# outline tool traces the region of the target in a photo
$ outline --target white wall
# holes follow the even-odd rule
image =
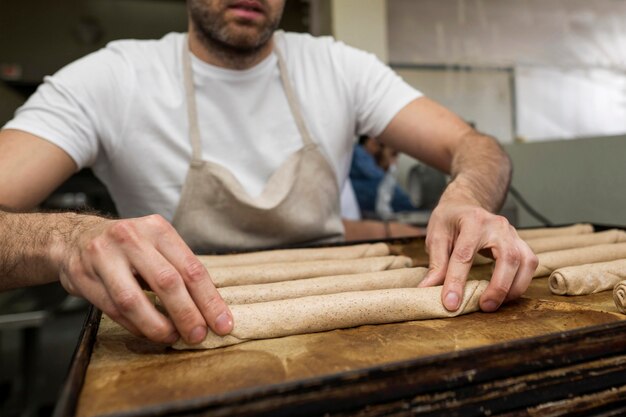
[[[511,73],[506,71],[490,70],[480,70],[466,71],[462,70],[412,69],[397,69],[398,74],[402,76],[406,81],[429,97],[440,103],[460,116],[466,121],[475,123],[477,129],[495,137],[502,143],[511,143],[514,137],[512,104],[513,98],[511,88]]]
[[[388,62],[387,9],[387,4],[386,0],[332,0],[332,25],[333,35],[338,39],[350,45],[363,50],[374,53],[383,62]]]
[[[626,2],[610,0],[525,0],[513,1],[491,0],[388,0],[389,56],[392,64],[399,64],[486,67],[515,69],[519,76],[516,82],[517,131],[514,135],[530,140],[558,139],[620,134],[626,132]]]

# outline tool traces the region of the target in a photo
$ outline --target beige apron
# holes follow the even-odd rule
[[[311,137],[305,125],[295,93],[288,76],[284,60],[278,48],[274,47],[278,62],[280,75],[289,105],[303,142],[303,147],[292,155],[271,175],[260,196],[252,198],[233,175],[224,166],[201,159],[201,144],[190,55],[187,42],[183,50],[183,65],[192,150],[192,161],[183,187],[180,201],[173,220],[173,225],[189,246],[197,253],[203,253],[236,249],[248,249],[341,240],[344,232],[340,215],[339,190],[334,171]]]

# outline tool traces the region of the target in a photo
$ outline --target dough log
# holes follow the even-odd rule
[[[626,259],[614,261],[589,264],[560,268],[556,270],[550,275],[549,282],[549,286],[552,293],[560,295],[583,295],[606,291],[613,289],[615,285],[621,281],[626,279]]]
[[[622,259],[626,259],[626,243],[616,243],[614,244],[605,244],[572,249],[549,252],[539,253],[537,256],[539,260],[539,265],[533,276],[537,277],[550,275],[555,270],[564,267],[611,261]]]
[[[295,280],[316,277],[371,272],[412,267],[412,259],[405,256],[385,256],[383,257],[373,257],[358,259],[318,261],[308,261],[264,264],[260,265],[249,265],[229,267],[208,268],[209,274],[217,287],[258,284]]]
[[[456,312],[448,312],[441,302],[441,291],[443,287],[409,288],[350,292],[252,304],[231,306],[235,325],[233,332],[225,337],[218,336],[211,332],[202,343],[191,346],[179,341],[173,347],[177,349],[211,349],[236,344],[249,340],[281,337],[291,335],[325,331],[371,324],[377,324],[426,319],[450,317],[473,312],[479,309],[478,300],[489,282],[486,281],[469,281],[466,285],[462,304]]]
[[[367,273],[331,276],[305,279],[265,284],[223,287],[218,290],[227,304],[246,304],[303,297],[307,296],[338,293],[343,292],[398,288],[408,288],[417,287],[429,269],[417,267]]]
[[[202,255],[198,256],[201,262],[208,268],[244,265],[252,265],[270,263],[342,259],[353,259],[371,257],[386,256],[390,254],[390,247],[385,243],[375,243],[373,244],[365,244],[346,246],[318,248],[272,250],[238,254],[222,255]]]
[[[535,254],[551,251],[562,250],[604,244],[626,242],[626,232],[616,229],[612,229],[601,232],[566,236],[556,236],[532,239],[526,240],[526,242]]]
[[[589,233],[593,233],[594,231],[593,225],[589,224],[576,224],[571,226],[559,227],[543,228],[525,229],[517,230],[518,235],[524,240],[551,236],[573,235]]]

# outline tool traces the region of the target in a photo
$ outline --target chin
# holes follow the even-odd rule
[[[260,27],[256,25],[234,23],[227,31],[223,32],[222,41],[235,48],[246,50],[249,49],[255,49],[265,44],[271,37],[272,31],[265,27]]]

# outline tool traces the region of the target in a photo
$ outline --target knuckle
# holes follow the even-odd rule
[[[466,246],[456,247],[452,255],[452,259],[456,262],[462,263],[463,264],[467,264],[471,263],[475,254],[473,248]]]
[[[98,256],[102,254],[106,249],[106,245],[103,239],[99,238],[95,238],[88,241],[85,245],[85,252],[91,256]]]
[[[72,279],[82,278],[86,275],[86,271],[84,266],[80,259],[72,258],[64,268],[67,275]]]
[[[494,220],[497,225],[505,230],[510,232],[510,228],[511,226],[507,218],[501,215],[496,215],[495,217],[494,215]]]
[[[177,309],[173,315],[177,323],[184,323],[188,325],[197,322],[199,317],[197,311],[194,307],[188,306],[182,306]]]
[[[425,242],[426,248],[429,252],[434,249],[443,248],[447,248],[449,253],[451,240],[446,237],[439,235],[435,234],[433,235],[427,235]]]
[[[490,292],[495,295],[495,297],[499,300],[504,300],[508,293],[509,295],[510,288],[506,286],[501,284],[496,284],[498,285],[493,285]]]
[[[173,269],[167,268],[157,273],[154,279],[155,290],[161,290],[167,292],[172,290],[176,288],[180,282],[181,278],[179,274]]]
[[[151,214],[153,215],[145,216],[144,221],[152,228],[159,231],[164,232],[171,229],[171,225],[165,218],[158,214]]]
[[[170,325],[169,327],[166,323],[158,323],[152,324],[141,329],[145,336],[152,340],[157,341],[164,341],[171,333]]]
[[[110,235],[116,242],[124,244],[130,244],[138,242],[138,235],[136,227],[132,221],[125,220],[121,220],[116,222],[110,227],[109,231]]]
[[[115,295],[114,300],[117,307],[122,314],[127,313],[134,310],[139,301],[139,294],[136,292],[128,290],[124,290]]]
[[[449,275],[445,277],[444,286],[448,289],[456,289],[461,291],[459,292],[462,292],[466,281],[465,277],[459,275],[453,274],[455,275]]]
[[[521,261],[521,255],[520,251],[516,248],[515,247],[512,247],[508,248],[503,251],[502,258],[506,263],[515,265],[519,265]]]
[[[223,301],[217,292],[209,293],[199,304],[200,310],[207,312],[212,316],[217,314],[222,311],[223,307]]]
[[[208,278],[208,273],[206,269],[202,263],[197,258],[193,257],[193,259],[188,261],[185,265],[184,270],[186,275],[188,279],[191,283],[196,283],[204,281]]]

